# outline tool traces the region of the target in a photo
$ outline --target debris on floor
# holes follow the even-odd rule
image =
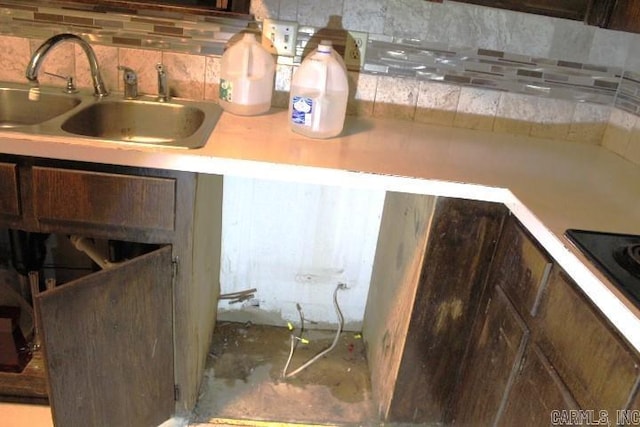
[[[377,418],[371,395],[370,378],[363,341],[359,334],[343,331],[334,350],[294,377],[283,379],[282,372],[289,356],[291,331],[285,328],[245,323],[220,322],[216,327],[198,402],[194,411],[193,422],[207,422],[214,419],[229,419],[302,423],[365,425],[377,425]],[[298,343],[290,365],[294,369],[303,364],[331,344],[335,337],[335,331],[308,330],[303,332],[308,344]]]

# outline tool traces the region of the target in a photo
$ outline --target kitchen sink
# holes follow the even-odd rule
[[[137,144],[192,149],[201,147],[205,145],[222,112],[221,106],[211,102],[186,100],[174,97],[162,103],[152,96],[141,96],[133,100],[125,99],[122,94],[113,93],[99,98],[86,91],[71,94],[63,93],[61,88],[39,87],[37,94],[30,92],[30,86],[25,84],[0,82],[0,130],[14,131],[24,133],[66,137],[80,137],[108,143]]]
[[[137,100],[111,99],[105,98],[82,109],[67,118],[61,125],[62,130],[71,134],[112,141],[141,144],[165,145],[178,146],[186,148],[195,148],[204,144],[219,115],[218,106],[211,104],[176,101],[160,102],[149,100]]]
[[[81,99],[77,96],[60,93],[40,92],[36,92],[29,95],[30,87],[20,87],[16,85],[3,85],[0,89],[0,128],[16,128],[24,126],[36,125],[52,119],[69,111],[81,103]]]

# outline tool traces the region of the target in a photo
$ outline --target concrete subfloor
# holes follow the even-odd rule
[[[249,324],[218,322],[205,371],[200,395],[190,425],[208,424],[213,425],[286,425],[286,423],[307,425],[379,425],[371,394],[370,378],[363,341],[359,335],[352,332],[343,332],[334,350],[292,378],[283,379],[282,375],[290,350],[290,331],[286,328]],[[335,331],[308,330],[302,335],[309,340],[309,344],[298,343],[288,370],[292,372],[322,350],[330,346],[335,336]]]

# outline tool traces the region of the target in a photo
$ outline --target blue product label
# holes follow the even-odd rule
[[[311,119],[313,111],[313,104],[314,102],[312,98],[305,97],[299,96],[294,96],[292,102],[292,123],[300,125],[311,126]]]

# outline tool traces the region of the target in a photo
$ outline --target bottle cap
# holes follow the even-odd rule
[[[252,33],[244,33],[243,36],[242,41],[249,42],[257,41],[256,40],[256,38],[254,34]]]
[[[318,46],[318,52],[325,53],[331,53],[332,49],[332,44],[330,40],[322,40]]]

